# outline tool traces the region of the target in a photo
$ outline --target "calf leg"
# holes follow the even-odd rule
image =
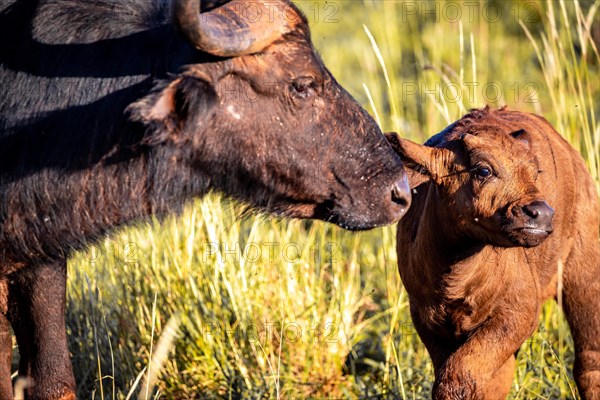
[[[440,336],[431,330],[422,323],[418,315],[418,312],[413,312],[411,309],[411,314],[414,326],[421,340],[425,346],[431,359],[434,369],[434,374],[437,376],[450,355],[458,349],[458,344],[449,338]]]
[[[489,382],[483,389],[481,398],[487,400],[506,399],[510,391],[514,377],[514,371],[516,364],[516,360],[513,354],[499,369],[494,372]],[[442,366],[435,366],[437,377],[437,370],[441,370]],[[458,399],[462,397],[455,397]]]
[[[493,375],[490,381],[485,388],[484,398],[487,400],[501,399],[505,399],[510,391],[514,377],[514,371],[516,363],[514,354],[493,374]]]
[[[536,322],[536,313],[532,315],[519,317],[514,315],[506,318],[500,316],[487,322],[476,330],[462,346],[450,356],[436,375],[436,380],[433,391],[433,398],[437,400],[455,400],[488,399],[488,392],[487,388],[496,377],[503,379],[505,389],[509,369],[512,370],[510,361],[516,351],[530,334]],[[494,394],[491,399],[500,399],[499,394]]]
[[[21,358],[18,373],[32,378],[33,386],[27,390],[27,400],[75,400],[75,382],[69,357],[65,325],[66,261],[62,260],[54,264],[29,267],[16,273],[11,283],[10,314]]]
[[[575,346],[575,355],[574,376],[582,398],[589,400],[595,399],[600,400],[600,310],[598,303],[600,296],[600,251],[597,238],[585,242],[580,236],[565,266],[563,299],[565,313],[571,329]]]

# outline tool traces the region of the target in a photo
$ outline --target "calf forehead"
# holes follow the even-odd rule
[[[533,172],[537,167],[537,160],[531,150],[527,141],[513,138],[510,133],[483,131],[477,135],[484,140],[481,145],[471,150],[470,155],[471,159],[482,159],[487,160],[500,167],[506,172],[516,173],[521,175],[521,172]]]
[[[451,125],[441,132],[445,140],[454,140],[467,133],[476,135],[487,136],[491,138],[495,137],[499,140],[516,131],[523,129],[527,130],[531,127],[524,113],[513,111],[503,108],[496,110],[486,107],[486,108],[473,110]]]
[[[530,155],[528,142],[526,140],[516,139],[510,135],[512,133],[519,130],[517,129],[499,129],[496,127],[486,127],[484,126],[471,133],[485,140],[482,147],[499,154],[504,154],[511,158],[517,157],[521,155],[529,156]]]
[[[520,124],[516,121],[509,121],[499,120],[490,116],[476,119],[471,118],[467,115],[443,131],[445,142],[456,140],[460,140],[467,134],[474,135],[481,139],[480,144],[477,148],[481,153],[490,152],[490,154],[505,155],[512,159],[523,156],[528,159],[531,158],[530,147],[528,141],[524,138],[516,138],[512,136],[515,132],[524,131],[524,125]],[[437,139],[441,145],[442,140]]]

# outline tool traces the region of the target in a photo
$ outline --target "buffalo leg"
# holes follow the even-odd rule
[[[10,325],[7,319],[4,315],[0,314],[0,400],[13,400],[11,376],[12,350],[12,340],[10,332]]]
[[[66,261],[62,260],[53,264],[28,267],[18,272],[11,283],[11,314],[11,320],[19,348],[21,359],[19,367],[19,374],[31,378],[33,386],[27,390],[27,400],[75,400],[75,383],[68,351],[65,324]]]
[[[571,329],[575,346],[575,355],[574,376],[582,398],[589,400],[600,400],[600,309],[597,304],[600,297],[600,251],[597,239],[585,240],[580,236],[565,266],[564,277],[564,289],[563,293],[565,313]],[[597,225],[593,225],[593,229],[597,229]]]

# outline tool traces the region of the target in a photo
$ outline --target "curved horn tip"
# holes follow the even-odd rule
[[[201,1],[197,0],[175,0],[172,4],[174,24],[186,39],[199,50],[218,56],[229,57],[251,54],[261,51],[282,35],[290,31],[286,15],[287,10],[277,7],[270,2],[257,1],[252,2],[233,0],[221,5],[213,10],[203,13],[200,18]],[[256,11],[252,15],[250,11],[242,12],[242,6],[251,7]]]

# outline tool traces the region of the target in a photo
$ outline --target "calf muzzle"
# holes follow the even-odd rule
[[[533,223],[538,229],[542,229],[548,232],[552,232],[552,222],[554,214],[554,210],[544,201],[535,201],[522,207],[524,213],[530,218]]]
[[[554,210],[544,201],[536,200],[532,202],[524,205],[515,205],[511,211],[512,216],[510,226],[508,227],[512,237],[516,240],[517,244],[527,247],[538,246],[547,237],[552,233],[553,229],[552,220],[553,222]]]

